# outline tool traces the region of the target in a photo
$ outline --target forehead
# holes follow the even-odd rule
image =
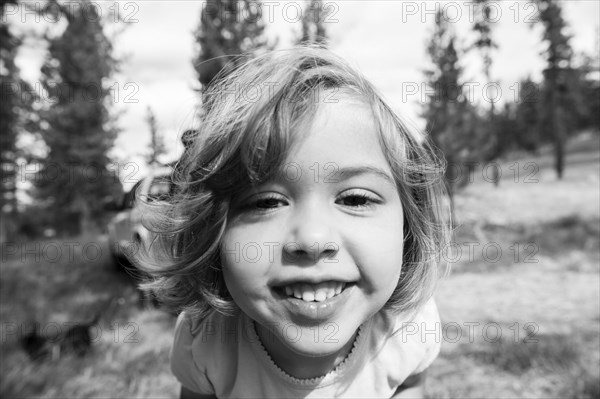
[[[315,113],[304,120],[297,128],[295,133],[297,137],[285,161],[298,163],[307,169],[317,163],[321,164],[332,163],[340,167],[350,167],[358,164],[363,165],[372,165],[383,169],[390,170],[383,152],[377,126],[370,106],[357,96],[341,95],[332,97],[333,101],[321,101],[318,105]]]

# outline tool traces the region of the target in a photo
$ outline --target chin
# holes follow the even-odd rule
[[[353,343],[355,336],[354,331],[349,334],[342,334],[333,322],[324,326],[304,327],[296,329],[292,328],[289,329],[289,334],[280,337],[288,348],[299,355],[307,357],[322,357],[335,355],[341,351],[346,349],[346,346]]]

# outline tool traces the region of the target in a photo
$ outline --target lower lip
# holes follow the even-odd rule
[[[276,291],[276,294],[290,314],[290,318],[294,323],[299,324],[314,325],[331,319],[334,314],[344,305],[355,285],[349,285],[341,293],[337,295],[320,302],[315,301],[309,302],[293,297],[288,296]]]

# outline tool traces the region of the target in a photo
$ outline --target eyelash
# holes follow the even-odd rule
[[[364,192],[350,192],[340,198],[341,201],[351,198],[363,200],[367,203],[363,204],[357,205],[345,205],[357,209],[367,209],[372,207],[377,204],[380,204],[381,202],[379,199]],[[335,202],[338,203],[338,201]]]
[[[364,204],[348,205],[340,204],[343,206],[356,209],[365,210],[372,207],[377,204],[380,204],[382,201],[375,197],[363,192],[356,192],[350,191],[336,200],[337,205],[343,201],[349,199],[359,199],[365,202]],[[280,206],[269,206],[263,207],[259,206],[272,201],[277,201],[279,204],[288,202],[281,196],[269,194],[250,201],[244,208],[248,210],[263,213],[267,213],[279,207]]]
[[[279,196],[271,194],[258,198],[255,200],[251,201],[249,205],[252,209],[261,211],[268,211],[272,209],[275,209],[275,207],[271,207],[261,208],[260,209],[259,204],[264,203],[268,201],[271,201],[286,202],[285,199]]]

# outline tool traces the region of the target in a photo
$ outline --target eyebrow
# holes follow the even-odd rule
[[[347,167],[337,169],[337,164],[335,172],[328,175],[328,178],[334,180],[331,182],[337,182],[337,179],[346,180],[356,176],[367,174],[375,175],[385,180],[392,185],[396,187],[396,182],[387,172],[380,168],[375,166],[367,165]]]

